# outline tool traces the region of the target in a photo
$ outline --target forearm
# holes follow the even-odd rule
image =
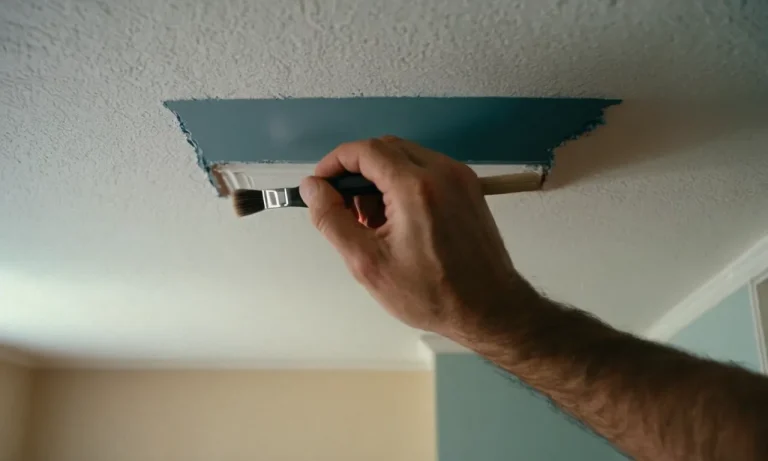
[[[372,203],[373,215],[362,196],[355,200],[355,214],[348,212],[345,199],[326,182],[314,177],[303,180],[300,193],[310,210],[312,221],[342,255],[355,277],[391,314],[412,327],[443,334],[475,350],[522,379],[629,454],[641,460],[747,460],[768,459],[768,380],[744,370],[695,358],[675,350],[641,340],[615,330],[582,313],[545,300],[517,275],[484,197],[482,183],[467,165],[394,136],[342,145],[325,157],[316,167],[316,176],[329,177],[357,171],[373,182],[382,195]],[[512,291],[499,296],[497,289]]]
[[[582,421],[626,453],[640,460],[768,460],[768,379],[740,368],[698,358],[669,347],[643,340],[612,328],[578,310],[556,304],[526,288],[523,294],[515,293],[513,299],[522,300],[523,305],[510,305],[504,309],[493,309],[488,312],[502,312],[464,323],[472,327],[456,333],[455,339],[512,373],[553,400],[558,406]]]

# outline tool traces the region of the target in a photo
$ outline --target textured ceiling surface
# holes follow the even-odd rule
[[[174,119],[160,102],[169,99],[410,95],[589,96],[623,98],[630,101],[607,111],[607,126],[558,150],[548,192],[489,198],[517,267],[547,294],[589,310],[622,327],[640,331],[757,240],[768,230],[768,34],[768,4],[756,0],[687,2],[655,0],[555,1],[230,1],[208,2],[0,0],[0,342],[61,360],[236,364],[263,366],[420,366],[417,334],[386,316],[350,278],[332,250],[311,228],[304,210],[288,210],[237,221],[227,201],[216,199]],[[294,181],[298,171],[270,174],[269,181]]]

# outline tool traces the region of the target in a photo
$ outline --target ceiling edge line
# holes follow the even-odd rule
[[[387,361],[365,360],[303,360],[291,361],[269,360],[148,360],[84,358],[47,358],[40,361],[37,368],[48,370],[119,370],[178,371],[190,370],[195,371],[336,371],[390,371],[394,372],[403,371],[427,371],[431,369],[430,364],[424,361]]]
[[[688,295],[679,303],[665,313],[645,331],[644,336],[650,339],[658,341],[666,341],[697,319],[706,312],[718,305],[722,300],[742,287],[750,283],[768,269],[768,234],[726,266],[714,276]]]

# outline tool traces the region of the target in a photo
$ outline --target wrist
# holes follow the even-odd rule
[[[513,347],[521,341],[526,326],[530,321],[532,316],[543,313],[545,298],[539,293],[523,278],[516,274],[515,276],[498,285],[498,289],[486,291],[486,296],[473,302],[466,303],[458,310],[462,313],[447,325],[447,331],[440,333],[448,338],[466,347],[476,351],[481,351],[489,345],[497,345],[502,343],[509,347]]]

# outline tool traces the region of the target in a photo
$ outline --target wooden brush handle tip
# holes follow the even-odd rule
[[[481,183],[484,195],[493,195],[540,190],[543,184],[544,176],[541,172],[530,171],[532,172],[526,172],[485,177],[480,178]]]

